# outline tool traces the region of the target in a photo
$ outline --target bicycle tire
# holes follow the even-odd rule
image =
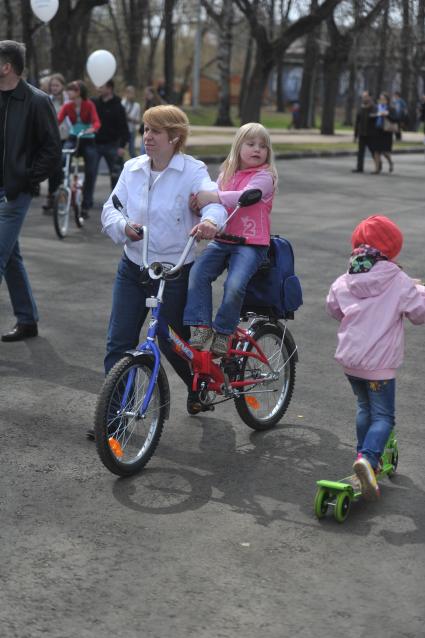
[[[135,357],[128,356],[118,361],[106,377],[96,404],[94,429],[97,452],[102,462],[111,472],[120,476],[130,476],[140,471],[148,462],[154,453],[162,433],[165,419],[168,415],[170,395],[167,377],[162,367],[160,368],[148,409],[144,418],[139,417],[138,410],[142,404],[154,367],[154,361],[148,354]],[[127,413],[122,414],[121,401],[129,374],[133,370],[135,375],[125,408]]]
[[[234,400],[238,414],[245,424],[255,430],[268,430],[275,426],[281,419],[289,406],[295,385],[296,367],[293,338],[288,329],[283,330],[281,324],[270,324],[266,323],[254,329],[252,336],[267,357],[274,370],[278,370],[280,374],[278,380],[251,385],[253,393],[249,394],[250,386],[245,387],[244,394]],[[242,380],[251,378],[259,373],[268,371],[268,367],[254,358],[244,357],[241,363],[241,368],[237,378]],[[249,342],[245,350],[250,351],[255,347]],[[277,400],[273,399],[274,393],[278,392]]]
[[[57,191],[54,197],[53,210],[53,215],[54,227],[57,235],[60,239],[64,239],[68,233],[69,225],[69,215],[68,192],[66,188],[61,186]]]

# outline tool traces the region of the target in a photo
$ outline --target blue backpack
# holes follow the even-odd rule
[[[294,319],[294,312],[303,304],[301,284],[294,272],[294,252],[289,241],[278,235],[272,235],[268,255],[268,262],[260,267],[256,274],[249,281],[241,314],[251,311],[261,314],[268,314],[277,318]]]

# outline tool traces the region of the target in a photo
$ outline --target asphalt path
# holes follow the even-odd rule
[[[65,242],[56,239],[51,218],[41,214],[41,198],[34,200],[20,241],[40,311],[40,337],[17,344],[0,343],[1,513],[1,636],[5,638],[190,638],[362,638],[418,638],[424,636],[425,527],[422,446],[424,442],[424,328],[406,325],[406,360],[398,378],[397,423],[400,452],[399,471],[393,480],[384,480],[379,503],[357,502],[343,526],[330,516],[318,522],[312,511],[317,479],[347,476],[354,458],[354,398],[334,358],[337,323],[325,316],[324,301],[330,283],[346,268],[351,230],[361,218],[374,213],[387,214],[400,224],[406,239],[400,260],[408,274],[425,277],[424,158],[418,155],[397,156],[394,175],[351,175],[353,158],[313,159],[279,162],[280,185],[273,214],[273,230],[289,237],[295,247],[297,272],[302,280],[305,303],[289,326],[300,350],[294,399],[281,423],[269,432],[255,433],[243,424],[231,404],[194,418],[186,415],[184,390],[171,371],[172,411],[154,458],[140,475],[123,481],[105,470],[84,432],[91,425],[96,397],[102,382],[102,362],[114,274],[120,250],[100,233],[100,203],[109,192],[105,176],[100,178],[97,192],[99,204],[82,232],[74,228]],[[0,332],[14,325],[5,284],[0,288]]]

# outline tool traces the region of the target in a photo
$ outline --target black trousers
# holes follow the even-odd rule
[[[374,151],[373,145],[371,142],[371,138],[368,136],[364,136],[360,135],[358,139],[357,165],[357,170],[363,172],[364,168],[364,159],[366,148],[368,148],[373,157]]]

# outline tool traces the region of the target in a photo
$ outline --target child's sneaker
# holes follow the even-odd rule
[[[227,354],[229,341],[229,335],[224,334],[222,333],[214,332],[213,340],[211,346],[211,350],[215,355],[220,356],[224,356]]]
[[[208,341],[212,335],[212,329],[207,326],[191,326],[191,337],[189,343],[193,348],[197,349],[201,349]]]
[[[353,465],[353,469],[360,482],[362,495],[368,500],[376,500],[380,495],[380,491],[375,472],[368,460],[363,455],[359,453],[356,460]]]

